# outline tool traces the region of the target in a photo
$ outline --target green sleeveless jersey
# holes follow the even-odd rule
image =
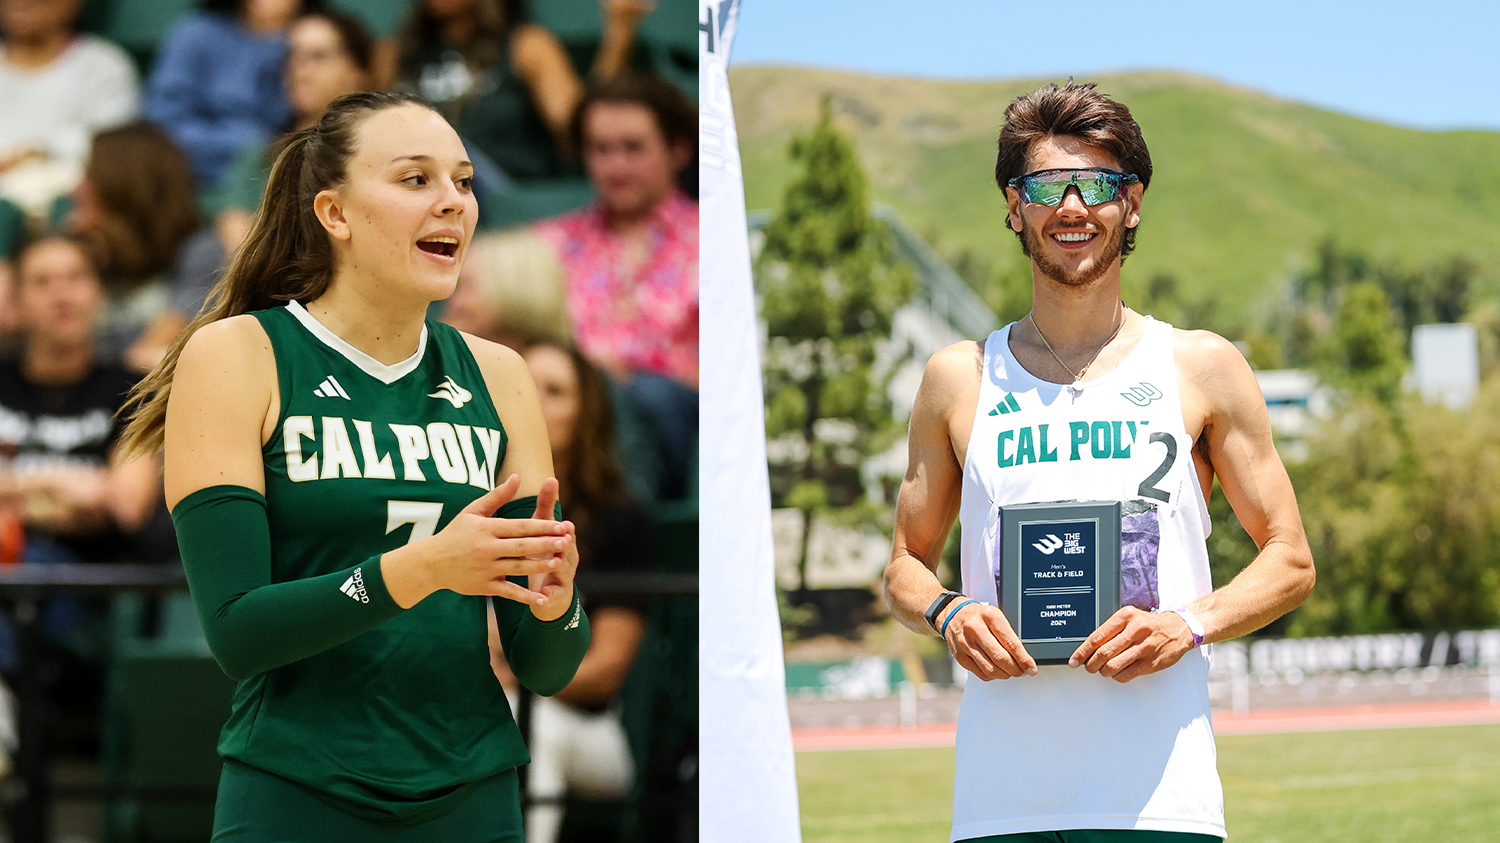
[[[477,364],[460,333],[442,323],[427,322],[416,355],[387,367],[344,342],[295,304],[255,312],[274,348],[281,404],[275,432],[263,449],[267,508],[272,545],[272,582],[282,582],[336,572],[441,530],[462,508],[493,487],[508,441]],[[397,822],[418,822],[458,805],[473,783],[530,760],[488,657],[486,599],[440,590],[377,628],[321,653],[240,681],[219,745],[220,754],[308,786],[351,813]],[[495,600],[502,629],[512,628],[525,605]],[[341,589],[352,600],[367,600],[364,583],[353,577]]]

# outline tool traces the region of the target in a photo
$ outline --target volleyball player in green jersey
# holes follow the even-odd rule
[[[569,682],[588,644],[588,625],[572,583],[577,560],[573,528],[553,510],[559,495],[539,401],[524,361],[509,350],[426,320],[427,306],[451,293],[476,221],[471,168],[457,135],[429,105],[402,94],[357,94],[335,101],[319,124],[294,136],[274,164],[260,213],[209,304],[141,387],[126,446],[165,449],[166,490],[195,602],[214,656],[239,685],[218,749],[226,758],[215,816],[214,841],[521,841],[516,767],[528,760],[487,652],[486,596],[492,601],[507,658],[521,682],[540,694],[554,694]]]

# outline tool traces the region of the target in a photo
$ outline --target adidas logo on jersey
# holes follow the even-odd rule
[[[564,627],[564,631],[573,629],[579,626],[582,612],[581,604],[575,604],[575,609],[572,617]]]
[[[997,404],[995,408],[988,412],[988,416],[994,416],[1019,411],[1020,407],[1013,393],[1008,393],[1002,401]]]
[[[314,394],[319,397],[331,398],[338,397],[348,400],[352,400],[333,376],[330,375],[314,390]]]
[[[473,397],[471,393],[456,383],[451,376],[445,376],[445,381],[436,387],[436,391],[427,397],[440,398],[448,401],[456,408],[460,408]]]
[[[352,576],[340,587],[341,591],[353,599],[363,603],[369,603],[369,598],[362,577],[362,568],[356,568]]]

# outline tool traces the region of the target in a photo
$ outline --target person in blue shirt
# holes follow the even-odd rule
[[[172,138],[187,152],[200,193],[216,186],[242,148],[269,139],[288,121],[290,112],[282,87],[286,26],[302,11],[302,0],[206,0],[202,11],[184,16],[166,37],[147,85],[145,115],[168,131]]]

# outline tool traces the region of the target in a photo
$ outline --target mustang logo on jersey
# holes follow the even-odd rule
[[[357,454],[344,417],[322,416],[320,432],[312,416],[288,416],[283,427],[283,442],[288,480],[297,482],[343,478],[396,479],[392,452],[381,453],[377,445],[374,426],[370,421],[351,419],[359,445]],[[445,482],[472,485],[487,491],[493,487],[503,440],[502,431],[482,427],[433,421],[425,426],[391,423],[387,425],[394,438],[404,480],[425,482],[424,462]],[[312,440],[307,451],[303,440]]]
[[[428,395],[428,397],[445,399],[451,403],[455,409],[460,408],[473,397],[471,393],[456,383],[451,376],[445,376],[445,381],[436,387],[437,391]]]

